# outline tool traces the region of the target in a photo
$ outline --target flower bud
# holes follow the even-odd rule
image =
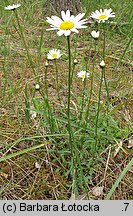
[[[98,31],[94,31],[94,29],[91,33],[91,35],[94,39],[98,39],[99,37],[100,32]]]
[[[46,61],[45,66],[48,67],[49,63],[48,65],[48,61]]]
[[[74,59],[74,64],[77,64],[78,63],[77,59]]]
[[[41,89],[40,88],[39,84],[36,84],[35,89],[37,90]]]
[[[100,67],[103,67],[101,68],[105,67],[105,63],[103,59],[100,63]]]

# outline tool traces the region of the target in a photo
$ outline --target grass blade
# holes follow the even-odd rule
[[[113,194],[115,190],[118,186],[120,182],[124,177],[129,170],[130,168],[133,164],[133,157],[131,160],[125,168],[121,173],[117,180],[116,181],[107,195],[105,199],[108,200],[110,199]]]
[[[44,143],[39,145],[33,146],[31,147],[17,152],[10,154],[4,157],[0,158],[0,162],[5,161],[12,158],[13,157],[20,155],[21,155],[30,151],[34,150],[38,148],[40,148],[44,146]]]

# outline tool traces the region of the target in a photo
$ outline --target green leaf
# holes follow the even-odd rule
[[[121,103],[112,110],[109,114],[110,115],[114,114],[115,112],[121,108],[122,108],[122,106],[127,102],[122,102],[124,103]]]

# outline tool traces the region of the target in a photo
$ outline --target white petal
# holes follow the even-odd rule
[[[66,15],[64,11],[61,11],[61,15],[63,20],[65,21],[66,19]]]
[[[108,11],[111,13],[112,11],[111,7]]]
[[[78,21],[82,19],[85,14],[86,13],[82,13],[78,14],[75,18],[76,21]]]
[[[72,32],[79,33],[79,32],[76,28],[72,28],[71,30]]]
[[[53,19],[52,19],[49,17],[48,16],[46,21],[51,24],[53,25]]]
[[[65,30],[64,33],[65,36],[69,36],[71,33],[71,31],[69,30]]]
[[[64,34],[64,30],[60,30],[56,33],[60,36],[62,36]]]
[[[57,27],[53,27],[53,28],[46,29],[46,31],[57,30],[58,28]]]
[[[100,13],[97,9],[95,12],[96,15],[100,15]]]
[[[69,21],[74,22],[75,22],[75,18],[74,15],[72,15],[69,20]]]
[[[115,17],[115,14],[113,12],[110,17]]]
[[[48,17],[48,16],[46,21],[52,25],[52,28],[54,25],[55,27],[59,27],[59,20],[57,21],[55,20],[56,18],[54,19],[54,16],[53,19]],[[60,21],[60,24],[62,21]],[[59,18],[60,19],[60,18]]]
[[[69,20],[70,18],[70,11],[68,9],[66,12],[66,19]]]
[[[82,20],[76,23],[78,25],[83,25],[88,23],[88,22],[83,20],[82,22]]]
[[[53,22],[55,22],[59,24],[63,23],[62,22],[62,21],[59,17],[55,16],[50,17],[55,21]]]
[[[80,25],[82,26],[77,26],[76,28],[80,29],[87,28],[89,26],[84,26]]]

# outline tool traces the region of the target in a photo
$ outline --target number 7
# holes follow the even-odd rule
[[[127,206],[125,206],[125,211],[126,211],[129,205],[129,203],[125,203],[123,204]]]

